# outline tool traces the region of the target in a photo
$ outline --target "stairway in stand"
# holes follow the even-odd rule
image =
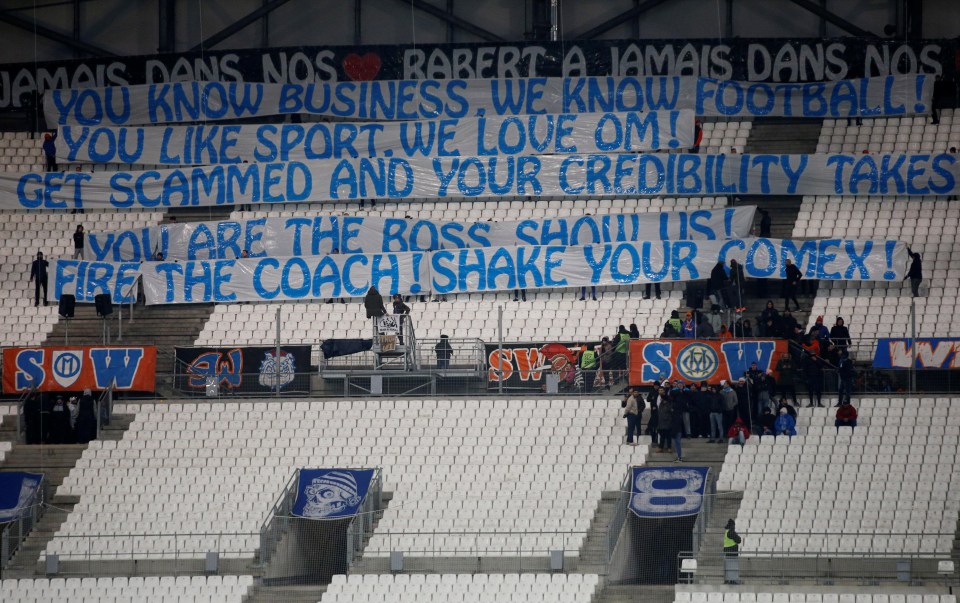
[[[9,565],[4,571],[4,578],[26,578],[41,577],[44,573],[37,568],[42,552],[79,501],[79,497],[57,495],[56,490],[76,464],[86,448],[87,444],[45,445],[30,445],[15,443],[0,466],[1,471],[23,471],[44,474],[46,483],[47,505],[39,521],[16,552]],[[135,417],[131,415],[114,415],[110,426],[105,426],[101,431],[101,439],[119,441]],[[3,429],[0,438],[15,441],[15,431]],[[7,427],[8,422],[4,420],[3,427]],[[15,416],[11,422],[15,425]]]

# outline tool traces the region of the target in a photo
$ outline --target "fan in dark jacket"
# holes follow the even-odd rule
[[[851,340],[848,328],[846,327],[842,318],[838,317],[835,324],[830,331],[830,340],[840,349],[846,349],[849,345]]]
[[[911,282],[912,297],[919,297],[919,289],[923,278],[921,254],[913,251],[912,249],[908,247],[908,252],[911,258],[911,263],[904,280],[909,278]]]
[[[718,261],[711,271],[707,286],[707,294],[712,297],[714,302],[721,306],[726,306],[726,301],[723,296],[722,292],[727,283],[727,275],[723,261]]]
[[[371,286],[366,294],[364,298],[364,305],[366,312],[366,317],[369,318],[381,317],[387,314],[383,301],[383,299],[376,287]]]
[[[96,420],[95,403],[90,389],[85,389],[78,403],[78,413],[76,421],[76,437],[77,443],[84,444],[96,439]]]

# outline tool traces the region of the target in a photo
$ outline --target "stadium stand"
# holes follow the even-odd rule
[[[646,446],[624,447],[622,422],[610,406],[594,399],[535,399],[379,400],[372,399],[336,402],[220,403],[144,405],[120,442],[93,441],[56,494],[82,497],[46,550],[65,557],[89,551],[104,558],[123,551],[148,558],[202,557],[211,542],[200,534],[225,534],[218,542],[229,558],[253,557],[259,530],[266,513],[295,469],[321,462],[332,467],[382,467],[386,489],[395,493],[379,527],[411,534],[428,526],[452,533],[449,541],[431,540],[435,554],[477,547],[476,537],[463,534],[482,530],[527,531],[551,527],[571,532],[527,543],[543,556],[550,548],[578,549],[603,490],[618,490],[627,466],[644,463]],[[196,534],[177,549],[173,538],[142,537],[133,541],[102,536],[106,524],[130,534]],[[516,537],[507,536],[503,542],[489,542],[489,548],[517,551]],[[542,415],[548,407],[551,416],[569,419],[561,425],[543,425]],[[374,534],[367,552],[389,553]],[[431,549],[416,536],[411,536],[414,548]],[[389,418],[388,424],[366,420],[373,416]],[[483,433],[475,434],[469,427],[483,423]]]
[[[889,589],[862,587],[845,590],[835,587],[804,586],[800,588],[785,589],[775,586],[767,587],[759,586],[741,587],[725,586],[707,587],[691,585],[677,585],[674,602],[679,603],[956,603],[955,595],[930,592],[919,589],[894,592]]]
[[[71,258],[73,254],[73,235],[77,225],[84,225],[86,230],[96,229],[104,231],[145,227],[159,223],[164,213],[149,211],[112,211],[106,210],[81,214],[66,212],[36,212],[30,213],[6,211],[0,212],[0,240],[4,261],[0,267],[0,278],[5,283],[0,298],[0,306],[4,310],[0,325],[0,346],[26,346],[42,344],[59,319],[57,305],[53,296],[54,274],[48,274],[48,306],[34,306],[34,284],[29,281],[31,264],[40,250],[48,261],[57,258]]]
[[[925,278],[917,304],[916,337],[942,336],[960,328],[960,319],[955,318],[955,306],[960,280],[952,275],[960,265],[960,256],[957,252],[957,233],[960,228],[960,208],[943,197],[880,198],[876,197],[806,197],[803,201],[794,231],[795,238],[825,238],[839,236],[867,239],[900,239],[922,254]],[[851,351],[858,360],[871,360],[874,352],[872,341],[878,337],[911,336],[910,295],[909,282],[842,282],[822,281],[810,315],[808,329],[819,315],[824,316],[824,324],[830,327],[838,316],[844,318],[854,340]],[[924,117],[866,120],[859,126],[825,119],[818,150],[824,152],[858,152],[865,150],[874,153],[908,149],[919,152],[945,152],[960,145],[960,123],[953,123],[953,109],[945,109],[939,125],[933,125]],[[861,345],[858,339],[871,341]]]
[[[43,140],[41,135],[24,132],[3,132],[0,136],[0,156],[2,156],[4,171],[9,172],[42,172],[44,168],[44,159],[41,147]]]
[[[3,580],[0,584],[0,600],[28,603],[68,603],[76,601],[112,601],[116,603],[132,603],[145,600],[175,603],[185,601],[208,601],[212,603],[239,603],[243,601],[249,587],[253,584],[254,578],[249,576],[188,576],[88,578],[70,578]]]
[[[745,446],[729,447],[717,489],[743,491],[743,500],[737,515],[738,530],[747,535],[740,554],[782,552],[793,555],[816,554],[823,551],[877,553],[917,553],[931,556],[949,554],[953,545],[960,492],[960,467],[957,463],[960,414],[948,398],[864,398],[855,400],[859,415],[856,429],[843,428],[839,433],[834,424],[834,408],[804,408],[799,412],[797,437],[750,438]],[[910,455],[904,457],[901,446],[909,447]],[[810,483],[823,484],[817,488],[809,488]]]
[[[348,576],[337,575],[319,603],[350,603],[356,601],[408,603],[416,601],[424,603],[457,600],[465,603],[498,600],[525,601],[529,603],[550,602],[573,603],[586,603],[593,600],[600,577],[593,574],[479,574],[354,575]]]

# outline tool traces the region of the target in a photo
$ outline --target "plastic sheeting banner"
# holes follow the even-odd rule
[[[717,262],[739,261],[747,278],[785,278],[786,260],[793,260],[805,277],[823,280],[901,280],[907,257],[905,244],[897,241],[734,239],[725,241],[653,241],[614,243],[586,246],[534,246],[477,248],[423,252],[282,257],[117,264],[60,259],[53,261],[54,297],[76,292],[77,301],[92,302],[96,294],[117,291],[120,273],[126,281],[137,274],[121,271],[125,267],[139,267],[147,304],[301,300],[364,296],[372,285],[383,294],[448,294],[506,290],[642,284],[649,282],[679,282],[706,279]]]
[[[297,496],[291,512],[293,516],[315,519],[339,519],[356,515],[360,510],[368,493],[375,470],[371,469],[300,469],[298,477]]]
[[[658,340],[631,340],[629,355],[629,381],[631,385],[649,385],[656,381],[679,379],[688,382],[719,384],[721,380],[734,381],[744,376],[754,361],[761,372],[772,371],[776,374],[776,365],[783,353],[789,352],[786,340],[704,340],[662,339]]]
[[[877,340],[873,368],[886,369],[909,369],[914,364],[915,369],[960,369],[960,338],[919,338],[915,339],[905,338],[898,339],[882,338]]]
[[[29,515],[30,507],[36,504],[37,493],[43,478],[43,474],[14,471],[2,471],[0,475],[0,524],[16,520]]]
[[[404,157],[530,155],[568,153],[612,153],[691,148],[694,141],[694,117],[691,110],[641,113],[621,113],[472,117],[379,123],[323,122],[304,124],[274,124],[240,125],[204,124],[186,126],[138,127],[61,126],[56,143],[58,159],[69,162],[100,163],[137,163],[169,166],[253,162],[299,161],[364,157]]]
[[[236,259],[246,250],[251,257],[324,255],[336,250],[340,254],[421,251],[457,248],[527,245],[582,245],[599,243],[652,240],[724,239],[749,236],[754,220],[756,206],[740,206],[733,208],[653,213],[589,215],[508,221],[466,223],[449,221],[355,216],[329,216],[265,218],[232,221],[176,223],[112,232],[90,232],[86,234],[85,258],[92,261],[135,262],[154,258],[159,251],[166,260]]]
[[[442,199],[608,195],[633,196],[842,195],[899,196],[960,194],[960,165],[957,154],[799,155],[773,154],[619,154],[414,158],[368,158],[302,162],[233,164],[147,171],[18,173],[0,173],[0,209],[56,209],[105,208],[128,209],[357,200],[362,199]]]
[[[647,467],[633,467],[631,493],[629,509],[638,516],[644,518],[666,518],[693,515],[699,513],[707,483],[709,467],[692,467],[687,466],[667,468]]]
[[[292,114],[305,114],[357,120],[404,120],[543,114],[692,110],[698,115],[737,117],[769,116],[827,118],[899,116],[929,112],[934,80],[925,73],[801,84],[752,82],[681,76],[476,79],[435,79],[358,82],[317,82],[306,84],[274,84],[239,82],[193,81],[132,86],[53,90],[44,95],[44,108],[47,125],[120,126],[243,119]]]
[[[62,347],[3,348],[3,393],[8,394],[22,393],[36,386],[43,392],[76,392],[88,389],[99,391],[106,389],[113,383],[117,390],[145,392],[155,391],[156,348],[152,346],[60,346]]]

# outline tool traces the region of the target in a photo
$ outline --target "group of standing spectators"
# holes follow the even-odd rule
[[[81,396],[66,398],[62,395],[56,395],[36,392],[30,395],[25,402],[24,411],[27,444],[62,444],[87,443],[97,438],[96,404],[91,391],[86,388]]]

